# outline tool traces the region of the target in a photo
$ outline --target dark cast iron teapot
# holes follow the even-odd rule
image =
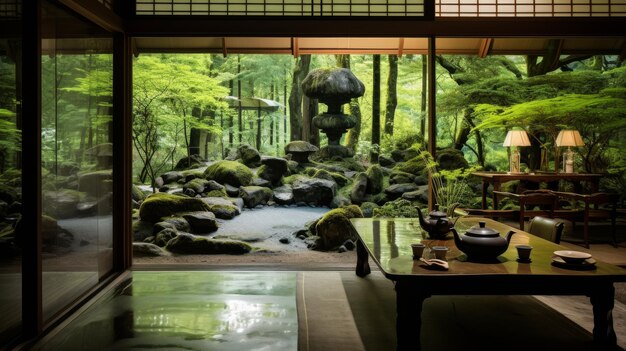
[[[515,232],[510,230],[506,237],[501,237],[499,232],[491,228],[486,227],[486,223],[481,221],[479,225],[468,229],[464,235],[459,235],[454,228],[451,229],[454,236],[455,244],[459,250],[466,254],[469,260],[480,261],[485,261],[494,260],[507,250],[512,236]]]
[[[429,213],[428,217],[424,218],[420,210],[418,209],[419,222],[421,227],[426,231],[431,239],[445,239],[449,231],[453,228],[454,224],[447,216],[445,212],[438,210],[438,205],[435,205],[435,210]]]

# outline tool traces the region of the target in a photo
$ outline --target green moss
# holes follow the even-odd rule
[[[427,169],[424,160],[419,156],[417,156],[407,161],[402,163],[398,163],[393,169],[395,171],[406,172],[414,175],[418,175],[427,174]]]
[[[244,254],[250,252],[253,248],[248,244],[242,241],[228,240],[221,240],[211,239],[204,237],[187,234],[180,234],[168,242],[165,248],[171,252],[181,254]]]
[[[140,217],[142,220],[154,223],[158,222],[161,218],[171,216],[176,213],[182,212],[203,211],[209,211],[208,205],[199,199],[179,196],[165,193],[156,193],[146,198],[140,208]]]
[[[376,194],[380,193],[383,189],[384,181],[384,174],[382,168],[378,165],[372,165],[367,169],[366,174],[368,180],[367,189],[367,193],[372,194]]]
[[[11,180],[17,178],[21,178],[21,170],[11,168],[13,169],[8,169],[3,173],[0,175],[0,179],[5,180]]]
[[[204,176],[204,170],[198,169],[188,169],[190,170],[185,170],[181,171],[182,174],[184,178],[187,182],[197,178],[203,178]]]
[[[214,180],[221,184],[229,184],[236,187],[249,185],[253,177],[252,171],[244,165],[235,161],[221,160],[211,165],[205,170],[204,175],[205,179]]]
[[[399,199],[394,201],[390,201],[386,203],[382,206],[378,208],[373,208],[373,218],[416,218],[420,215],[417,214],[417,208],[409,200]]]
[[[312,167],[306,167],[303,173],[310,177],[313,177],[319,170],[319,169]]]
[[[294,175],[293,175],[286,177],[283,178],[283,184],[292,184],[299,180],[305,180],[310,178],[306,176],[301,174],[296,174]]]
[[[343,244],[345,240],[354,238],[356,234],[350,222],[350,218],[362,218],[363,215],[359,207],[355,205],[350,205],[345,207],[334,209],[326,213],[315,225],[315,231],[319,238],[316,244],[319,249],[327,250],[335,248]]]
[[[376,203],[370,202],[363,202],[360,207],[364,217],[369,218],[371,218],[373,215],[374,208],[375,209],[379,207]]]
[[[228,196],[225,189],[222,189],[218,190],[212,190],[206,193],[206,197],[218,197],[227,198]]]

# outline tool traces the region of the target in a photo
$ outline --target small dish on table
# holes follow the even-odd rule
[[[566,263],[571,264],[581,264],[592,257],[592,255],[587,253],[577,251],[567,250],[560,250],[552,252]]]

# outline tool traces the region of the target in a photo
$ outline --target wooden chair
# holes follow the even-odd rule
[[[614,246],[617,247],[616,231],[617,203],[620,197],[616,194],[610,193],[596,193],[587,195],[565,192],[554,192],[559,198],[570,202],[571,208],[563,210],[560,209],[556,211],[557,216],[569,219],[573,222],[578,221],[583,221],[584,226],[583,231],[584,246],[589,249],[589,222],[599,220],[611,220],[611,232]]]
[[[554,210],[556,207],[557,196],[551,192],[539,192],[531,191],[520,194],[498,191],[493,191],[494,196],[499,198],[502,197],[510,198],[518,202],[519,206],[518,218],[520,230],[524,230],[524,225],[525,219],[537,216],[544,216],[553,217]],[[539,210],[535,208],[539,206]]]
[[[548,218],[540,216],[537,216],[530,220],[528,232],[536,236],[540,237],[558,244],[560,243],[564,227],[564,223],[557,219]]]

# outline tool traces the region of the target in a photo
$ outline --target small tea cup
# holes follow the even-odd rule
[[[422,257],[425,246],[424,244],[411,244],[412,251],[413,253],[413,257],[414,259],[418,259]]]
[[[518,254],[518,259],[519,261],[528,262],[530,261],[530,255],[533,247],[529,245],[516,245],[516,247]]]
[[[445,246],[434,246],[431,248],[431,252],[433,252],[435,256],[436,259],[446,260],[446,255],[449,249]]]

